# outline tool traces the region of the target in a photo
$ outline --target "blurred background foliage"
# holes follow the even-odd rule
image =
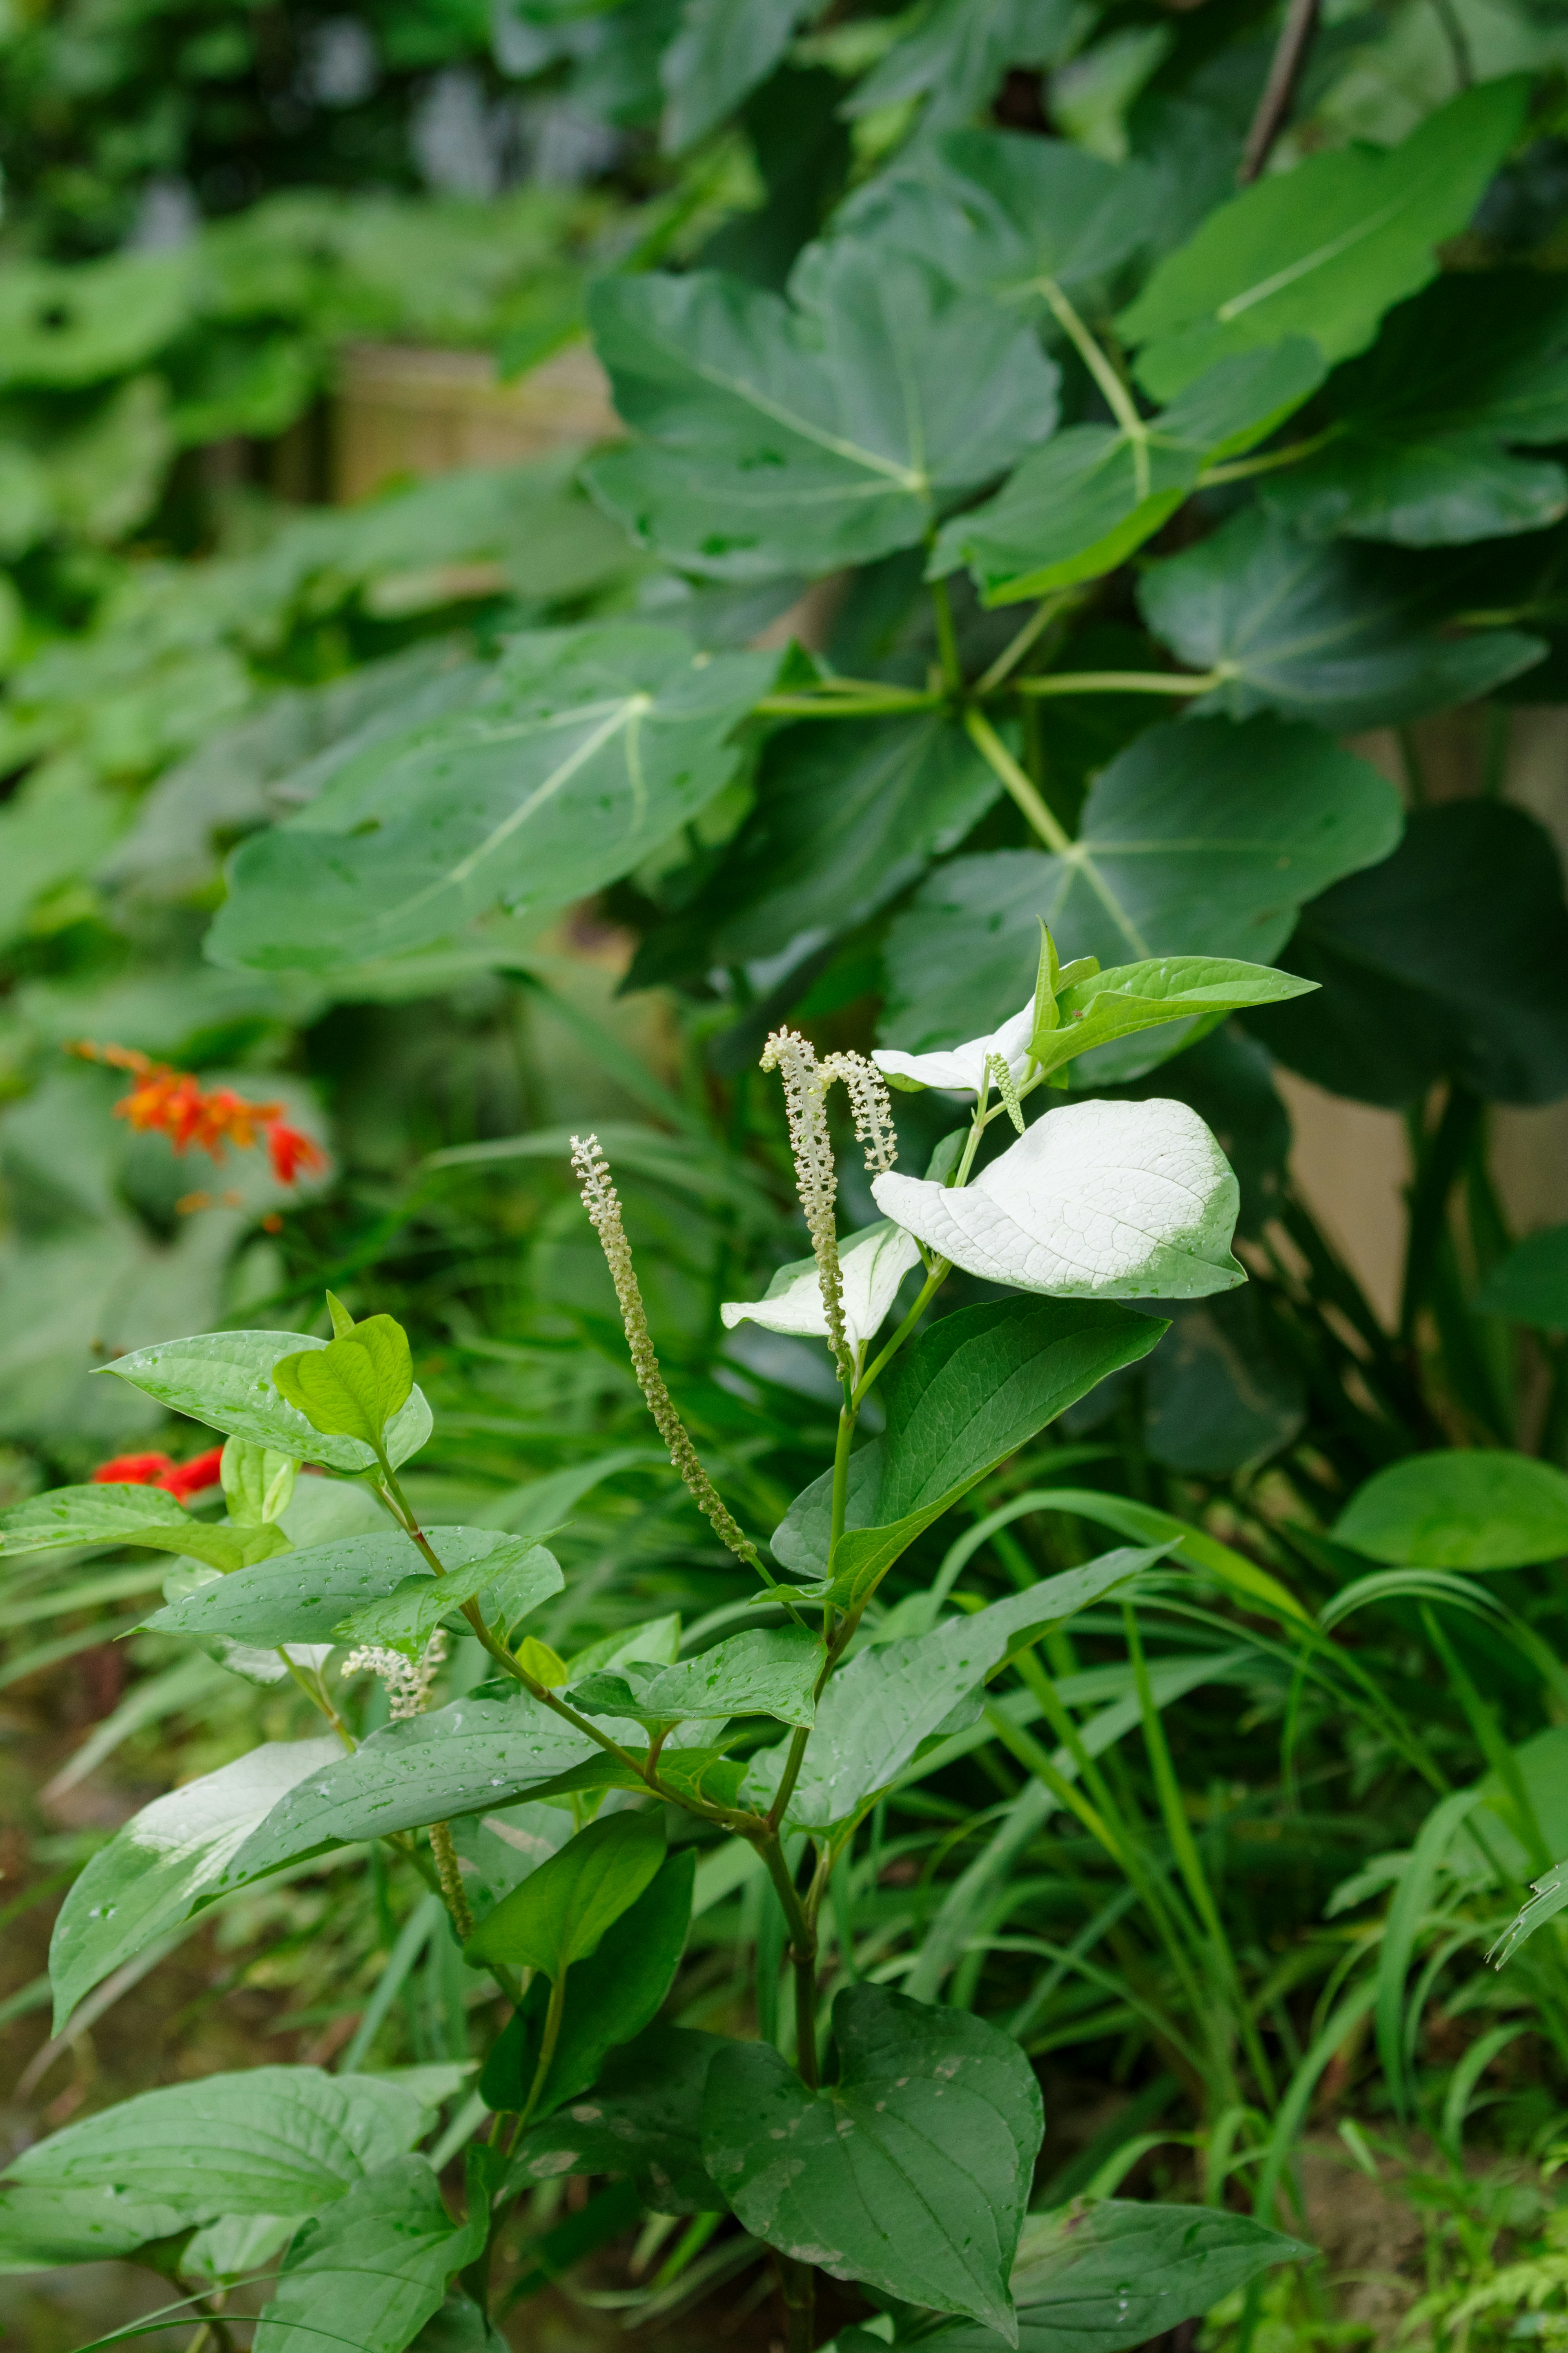
[[[563,1166],[571,1128],[596,1124],[617,1169],[655,1331],[706,1458],[750,1522],[770,1526],[831,1444],[821,1354],[751,1328],[723,1338],[718,1311],[802,1248],[778,1107],[751,1066],[766,1027],[786,1013],[827,1044],[864,1045],[898,975],[898,915],[937,838],[860,919],[847,897],[815,962],[783,955],[800,925],[767,907],[801,807],[836,780],[778,754],[597,902],[326,979],[218,969],[200,949],[233,846],[311,791],[344,748],[458,707],[476,667],[518,630],[631,611],[676,619],[714,648],[765,631],[808,585],[687,579],[638,553],[585,497],[577,464],[603,405],[552,410],[535,453],[337,501],[365,347],[476,356],[523,398],[552,365],[579,356],[584,290],[593,279],[694,263],[774,287],[846,192],[907,142],[966,121],[1049,130],[1156,176],[1161,234],[1171,248],[1230,189],[1279,29],[1269,0],[935,0],[858,10],[759,0],[376,0],[353,12],[237,0],[0,0],[0,1497],[87,1474],[106,1454],[146,1444],[193,1451],[121,1385],[88,1378],[105,1356],[162,1336],[234,1322],[314,1328],[329,1286],[409,1324],[440,1433],[408,1485],[434,1522],[565,1526],[566,1591],[538,1630],[563,1651],[650,1620],[721,1618],[744,1599],[649,1439],[602,1269]],[[1041,1694],[1027,1679],[879,1810],[833,1903],[840,1978],[879,1973],[1006,2019],[1039,2059],[1052,2134],[1041,2195],[1054,2203],[1089,2187],[1247,2198],[1304,2141],[1309,2221],[1338,2284],[1281,2282],[1206,2324],[1204,2346],[1509,2341],[1568,2334],[1561,2204],[1568,2031],[1563,1951],[1544,1934],[1505,1978],[1483,1967],[1521,1881],[1567,1852],[1560,1573],[1517,1568],[1489,1580],[1484,1607],[1428,1590],[1370,1596],[1346,1646],[1350,1666],[1319,1678],[1270,1630],[1216,1600],[1157,1613],[1161,1704],[1184,1817],[1223,1911],[1224,1935],[1195,1976],[1102,1844],[1039,1798]],[[1221,1031],[1157,1075],[1222,1136],[1240,1176],[1254,1282],[1184,1311],[1149,1368],[1112,1383],[974,1498],[974,1529],[918,1548],[890,1598],[971,1574],[989,1592],[1081,1557],[1101,1540],[1079,1507],[1016,1505],[1069,1489],[1160,1509],[1272,1567],[1317,1606],[1367,1566],[1329,1534],[1373,1471],[1424,1448],[1517,1445],[1560,1463],[1568,1441],[1568,1255],[1552,1235],[1522,1263],[1489,1147],[1491,1097],[1546,1103],[1562,1093],[1568,931],[1554,869],[1527,905],[1515,866],[1478,852],[1454,919],[1456,957],[1517,955],[1479,1047],[1472,1010],[1425,984],[1374,1001],[1368,1071],[1265,1026]],[[1,2005],[18,2131],[153,2081],[278,2054],[332,2062],[374,2005],[384,2062],[461,2060],[482,1992],[440,1937],[410,1934],[418,1894],[372,1860],[304,1873],[226,1906],[166,1956],[157,1978],[114,1980],[57,2047],[41,2031],[43,1944],[54,1899],[111,1830],[149,1796],[300,1727],[287,1693],[241,1684],[135,1626],[144,1572],[103,1558],[23,1565],[0,1600],[6,1936]],[[1379,0],[1326,9],[1280,163],[1350,140],[1393,145],[1461,84],[1533,77],[1530,133],[1450,253],[1457,267],[1568,264],[1568,13],[1546,0]],[[732,2241],[632,2242],[624,2211],[541,2191],[525,2228],[563,2346],[765,2327]],[[1411,1141],[1392,1306],[1370,1298],[1294,1176],[1271,1048],[1332,1090],[1397,1106]],[[113,1118],[112,1076],[60,1050],[108,1039],[283,1102],[331,1151],[328,1176],[291,1190],[234,1157],[215,1176]],[[1174,1871],[1158,1754],[1113,1744],[1136,1720],[1125,1630],[1116,1612],[1081,1621],[1048,1662],[1057,1694],[1107,1741],[1097,1800],[1156,1876]],[[1487,793],[1505,784],[1509,728],[1563,692],[1558,530],[1491,544],[1453,576],[1440,618],[1528,603],[1552,650],[1458,730]],[[754,1883],[709,1888],[679,1995],[681,2020],[783,2030],[777,2010],[782,1925]],[[933,652],[917,572],[896,555],[810,627],[833,661],[919,678]],[[1146,698],[1051,708],[1039,723],[1064,811],[1155,716]],[[45,2285],[7,2308],[17,2343],[49,2353],[136,2307],[140,2289]],[[1477,1787],[1531,1829],[1500,1872],[1465,1848],[1424,1841],[1435,1797]],[[1125,579],[1058,649],[1068,667],[1137,667],[1152,642]],[[1301,953],[1354,963],[1388,913],[1332,892],[1306,912]],[[1440,682],[1401,731],[1407,798],[1441,798]],[[1264,2023],[1282,2079],[1244,2094],[1213,2053]],[[1485,1067],[1536,1003],[1524,1082],[1493,1088]],[[970,853],[1025,839],[1009,804],[965,820]],[[900,1104],[908,1165],[944,1124],[928,1098]],[[1000,645],[997,618],[958,600],[965,650]],[[848,1152],[842,1179],[852,1223],[873,1214]]]

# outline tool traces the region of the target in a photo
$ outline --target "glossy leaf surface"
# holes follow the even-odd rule
[[[1531,1565],[1568,1555],[1568,1474],[1547,1462],[1508,1451],[1446,1451],[1413,1456],[1377,1472],[1359,1488],[1334,1525],[1335,1540],[1382,1562],[1434,1568],[1494,1570]]]
[[[1247,2216],[1190,2205],[1109,2200],[1027,2221],[1011,2282],[1017,2306],[1019,2353],[1123,2353],[1212,2308],[1264,2270],[1283,2262],[1310,2260],[1316,2251]],[[959,2322],[937,2329],[929,2341],[944,2353],[993,2353],[997,2339],[989,2332]]]
[[[810,2093],[777,2052],[764,2043],[728,2043],[710,2063],[703,2105],[702,2149],[706,2168],[748,2230],[782,2252],[940,2311],[968,2313],[1016,2343],[1018,2335],[1007,2282],[1044,2123],[1039,2094],[1029,2062],[1013,2040],[967,2012],[926,2008],[886,1989],[859,1986],[840,1994],[833,2010],[840,2074],[832,2088]]]
[[[541,2183],[572,2172],[629,2175],[654,2211],[671,2213],[725,2211],[725,2200],[704,2170],[701,2155],[702,2099],[709,2068],[716,2054],[733,2047],[728,2038],[688,2029],[655,2025],[605,2060],[590,2096],[577,2098],[521,2137],[514,2152],[512,2179],[519,2183]]]
[[[1300,906],[1344,875],[1387,856],[1401,836],[1399,795],[1367,764],[1327,741],[1317,730],[1259,718],[1240,728],[1220,722],[1184,722],[1150,730],[1110,762],[1092,785],[1070,854],[1007,849],[957,859],[936,871],[890,928],[886,952],[889,999],[880,1032],[887,1044],[924,1051],[995,1027],[1016,1010],[1037,959],[1040,920],[1049,923],[1064,958],[1096,954],[1104,966],[1198,955],[1271,964],[1289,939]],[[1160,1054],[1137,1046],[1105,1078],[1129,1077]],[[1259,798],[1258,776],[1268,776],[1268,799]]]
[[[291,1743],[266,1743],[213,1773],[182,1785],[146,1806],[94,1854],[68,1891],[52,1932],[49,1958],[57,2033],[82,1997],[110,1972],[189,1914],[200,1895],[288,1788],[342,1754],[339,1741],[330,1736]]]
[[[171,1411],[185,1414],[222,1431],[341,1472],[357,1472],[371,1469],[375,1459],[370,1447],[353,1436],[321,1434],[272,1386],[272,1367],[283,1356],[327,1347],[327,1343],[303,1334],[249,1330],[200,1335],[133,1351],[103,1368]],[[422,1392],[416,1387],[386,1429],[384,1441],[394,1469],[426,1442],[432,1417]]]
[[[145,2093],[40,2140],[12,2162],[10,2175],[30,2186],[81,2189],[113,2185],[139,2198],[174,2207],[191,2218],[215,2214],[303,2214],[341,2197],[366,2175],[403,2153],[424,2128],[425,2112],[414,2093],[391,2080],[355,2075],[332,2077],[313,2067],[263,2066]]]
[[[882,1386],[887,1429],[850,1457],[846,1524],[830,1566],[826,1550],[831,1520],[832,1472],[826,1473],[798,1495],[772,1540],[776,1557],[797,1573],[832,1574],[837,1599],[861,1602],[904,1548],[983,1476],[1111,1371],[1147,1354],[1165,1328],[1159,1321],[1106,1303],[1012,1299],[944,1315],[899,1356]]]
[[[461,2227],[453,2224],[427,2160],[413,2155],[397,2158],[357,2183],[322,2215],[307,2221],[296,2233],[256,2331],[256,2353],[318,2353],[323,2339],[353,2345],[363,2353],[402,2353],[416,2332],[445,2301],[447,2281],[482,2252],[489,2219],[481,2210]]]
[[[792,1626],[733,1636],[693,1658],[667,1667],[630,1662],[617,1669],[603,1669],[571,1688],[568,1697],[580,1713],[630,1718],[650,1725],[700,1718],[763,1714],[794,1724],[809,1725],[814,1719],[814,1687],[826,1656],[820,1639],[810,1628]]]
[[[1119,1548],[1075,1570],[1063,1572],[973,1615],[946,1621],[927,1633],[878,1643],[854,1656],[827,1686],[787,1816],[793,1825],[816,1829],[850,1819],[910,1761],[919,1747],[1026,1637],[1069,1616],[1153,1564],[1167,1547]],[[760,1805],[772,1799],[785,1753],[782,1746],[753,1758],[746,1795]]]
[[[306,1855],[460,1814],[489,1811],[515,1798],[531,1796],[599,1753],[589,1739],[524,1696],[511,1702],[468,1698],[374,1734],[355,1751],[308,1778],[285,1795],[226,1866],[215,1894],[267,1875]]]
[[[508,1895],[475,1933],[465,1950],[470,1965],[498,1961],[541,1971],[553,1980],[575,1962],[593,1954],[608,1926],[633,1905],[653,1879],[665,1855],[663,1821],[649,1814],[620,1812],[593,1820]]]

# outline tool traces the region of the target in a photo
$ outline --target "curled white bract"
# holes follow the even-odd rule
[[[916,1054],[888,1049],[876,1049],[870,1059],[884,1072],[927,1088],[979,1093],[985,1082],[990,1057],[1000,1056],[1006,1061],[1016,1086],[1028,1074],[1032,1063],[1027,1049],[1036,1013],[1033,996],[1020,1010],[992,1033],[952,1048]]]
[[[1158,1098],[1143,1103],[1088,1102],[1047,1112],[968,1187],[958,1190],[894,1174],[878,1176],[871,1188],[879,1207],[934,1250],[973,1275],[1018,1289],[1058,1296],[1193,1299],[1234,1287],[1247,1277],[1229,1249],[1238,1208],[1237,1182],[1211,1131],[1188,1105]]]
[[[838,1243],[845,1331],[850,1345],[858,1346],[874,1336],[888,1314],[904,1274],[919,1261],[919,1250],[911,1234],[885,1219]],[[783,1334],[827,1338],[827,1324],[816,1258],[792,1263],[778,1271],[763,1299],[755,1303],[726,1302],[720,1312],[726,1329],[749,1321]]]

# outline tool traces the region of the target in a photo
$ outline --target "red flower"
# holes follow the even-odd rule
[[[133,1082],[113,1110],[138,1132],[156,1131],[167,1134],[176,1154],[183,1154],[193,1145],[219,1162],[228,1143],[246,1150],[265,1137],[273,1170],[279,1182],[291,1186],[299,1174],[313,1174],[327,1167],[326,1156],[311,1140],[284,1120],[281,1102],[256,1103],[226,1087],[204,1090],[196,1077],[154,1061],[136,1049],[81,1041],[67,1049],[79,1057],[129,1071]],[[192,1207],[205,1206],[205,1197],[186,1196]]]
[[[178,1466],[168,1454],[152,1451],[121,1456],[100,1465],[90,1474],[93,1482],[155,1486],[174,1494],[181,1501],[220,1483],[222,1445],[210,1449]]]
[[[310,1138],[279,1118],[267,1130],[268,1147],[274,1174],[281,1184],[293,1185],[298,1173],[313,1174],[326,1166],[325,1155]]]
[[[172,1466],[155,1481],[156,1484],[183,1501],[194,1494],[204,1492],[220,1483],[223,1447],[218,1444],[181,1464]]]
[[[172,1472],[175,1467],[171,1457],[163,1452],[142,1452],[121,1456],[100,1464],[90,1475],[93,1482],[127,1483],[141,1485],[161,1485],[166,1473]]]

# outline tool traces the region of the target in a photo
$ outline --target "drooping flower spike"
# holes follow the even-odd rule
[[[844,1279],[837,1237],[836,1212],[837,1177],[826,1110],[826,1092],[835,1080],[843,1082],[850,1098],[857,1138],[864,1145],[867,1170],[886,1174],[897,1160],[897,1141],[886,1084],[873,1065],[854,1052],[833,1053],[820,1063],[808,1039],[785,1027],[769,1036],[761,1059],[761,1069],[782,1073],[797,1193],[805,1213],[819,1281],[823,1321],[811,1327],[825,1334],[843,1379],[851,1381],[854,1373],[844,1310]]]
[[[128,1071],[133,1083],[113,1109],[136,1132],[157,1132],[167,1135],[175,1153],[182,1155],[194,1146],[216,1162],[223,1160],[227,1145],[247,1150],[264,1141],[277,1181],[289,1187],[326,1168],[327,1157],[315,1142],[285,1118],[283,1103],[256,1103],[226,1087],[204,1089],[196,1076],[154,1061],[138,1050],[79,1040],[67,1049],[77,1057]],[[208,1196],[196,1193],[184,1198],[192,1208],[208,1206]]]

